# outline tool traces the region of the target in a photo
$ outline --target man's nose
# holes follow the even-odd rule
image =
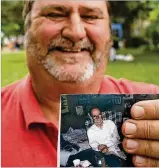
[[[70,39],[71,41],[76,42],[80,41],[81,40],[86,37],[86,33],[85,28],[81,20],[80,16],[77,15],[79,14],[73,14],[72,17],[71,15],[67,25],[64,28],[62,34],[63,36]]]

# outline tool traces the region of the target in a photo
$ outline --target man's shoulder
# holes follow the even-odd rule
[[[5,107],[6,104],[13,100],[16,101],[14,100],[18,98],[18,94],[20,89],[20,87],[24,81],[26,79],[22,79],[18,81],[17,81],[2,88],[1,96],[2,98],[2,108]]]
[[[116,124],[111,120],[103,120],[104,125],[110,125],[114,126]]]
[[[15,82],[6,86],[2,88],[2,99],[7,97],[13,93],[15,93],[16,89],[20,83],[21,81],[22,80]]]
[[[108,119],[107,120],[103,120],[103,123],[114,123],[112,120]]]
[[[154,94],[158,94],[159,92],[159,86],[151,84],[148,84],[140,82],[136,82],[128,80],[123,78],[119,79],[116,79],[110,76],[105,76],[102,82],[101,86],[100,91],[99,93],[103,93],[108,94],[106,93],[123,94],[138,94],[145,93]]]

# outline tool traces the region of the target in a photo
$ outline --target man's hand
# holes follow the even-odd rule
[[[102,144],[101,143],[98,147],[98,150],[102,152],[103,153],[109,152],[108,151],[108,147],[106,145]]]
[[[148,100],[150,101],[145,101],[137,102],[131,109],[131,115],[133,119],[128,120],[124,123],[122,127],[122,131],[125,137],[126,137],[123,142],[123,146],[126,152],[127,152],[134,155],[133,158],[133,162],[135,166],[148,167],[158,167],[159,165],[159,100]]]

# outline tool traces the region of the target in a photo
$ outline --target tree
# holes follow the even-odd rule
[[[23,31],[24,29],[22,15],[22,5],[23,5],[22,1],[17,1],[13,0],[15,1],[2,1],[1,4],[1,9],[2,21],[1,19],[2,25],[2,31],[5,35],[5,36],[9,37],[12,36],[16,36],[20,34],[22,34],[25,32]]]
[[[123,25],[124,33],[123,38],[127,41],[129,41],[131,38],[131,33],[132,25],[134,21],[135,20],[140,17],[141,18],[146,18],[148,16],[148,12],[151,10],[148,5],[147,1],[111,1],[110,4],[111,10],[112,16],[111,14],[112,20],[113,22],[118,23],[122,23]]]
[[[159,3],[157,2],[152,4],[150,5],[152,5],[154,9],[151,11],[148,19],[150,23],[150,24],[147,29],[146,32],[146,36],[147,36],[151,45],[152,43],[154,47],[157,51],[158,50],[159,44]]]

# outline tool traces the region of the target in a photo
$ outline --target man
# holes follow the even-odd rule
[[[115,155],[123,159],[126,159],[126,156],[121,151],[118,145],[120,142],[120,137],[119,137],[117,128],[113,121],[109,120],[107,120],[103,121],[102,115],[99,109],[97,108],[93,108],[90,113],[91,118],[92,117],[94,124],[89,128],[87,132],[89,143],[89,144],[92,148],[95,151],[103,153],[106,161],[109,166],[117,167],[119,166],[120,168],[120,162],[119,158],[113,156]]]
[[[25,36],[27,63],[29,70],[29,75],[24,79],[18,82],[8,86],[2,90],[2,166],[57,166],[57,148],[58,126],[60,99],[60,94],[65,93],[65,94],[100,93],[159,93],[159,87],[152,85],[135,83],[125,80],[117,80],[111,77],[104,77],[108,56],[111,41],[110,36],[109,17],[107,5],[104,1],[75,1],[33,0],[26,0],[24,4]],[[127,152],[134,154],[133,162],[137,166],[155,166],[159,165],[158,155],[159,133],[159,100],[153,101],[141,102],[132,107],[132,116],[135,120],[128,121],[123,126],[123,134],[127,137],[124,141],[123,146]],[[152,125],[153,129],[149,129]]]

